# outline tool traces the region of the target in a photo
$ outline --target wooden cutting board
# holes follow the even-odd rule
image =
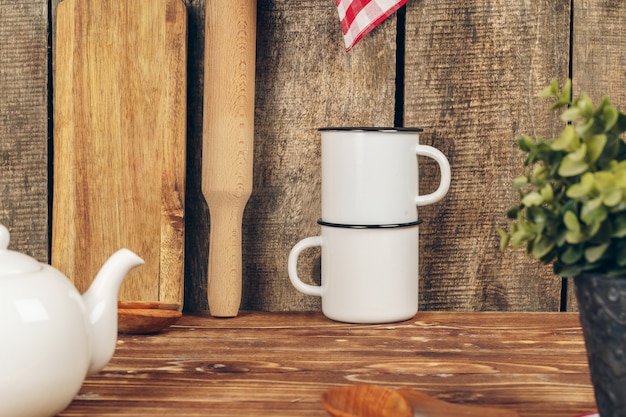
[[[186,151],[186,102],[187,12],[182,0],[65,0],[57,7],[54,59],[54,120],[53,143],[54,149],[52,235],[51,263],[71,278],[81,292],[85,291],[106,259],[119,248],[127,247],[142,257],[147,264],[130,272],[120,291],[120,301],[157,301],[181,310],[183,297],[184,251],[184,204]]]

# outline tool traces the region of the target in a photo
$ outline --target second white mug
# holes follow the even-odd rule
[[[413,222],[418,219],[417,207],[434,203],[442,199],[448,191],[451,179],[450,167],[447,159],[442,152],[431,146],[419,144],[419,133],[422,129],[402,128],[321,128],[322,169],[322,220],[329,222],[348,225],[378,225]],[[417,156],[425,156],[433,159],[439,164],[441,181],[437,190],[429,194],[419,196],[418,160]]]
[[[384,227],[348,227],[340,225],[333,225],[320,221],[321,235],[302,239],[291,250],[288,262],[288,273],[293,286],[304,294],[321,297],[323,315],[334,320],[355,323],[378,323],[395,322],[409,319],[415,315],[418,309],[418,259],[419,221],[407,224]],[[298,275],[298,258],[305,249],[321,246],[321,286],[306,284]]]

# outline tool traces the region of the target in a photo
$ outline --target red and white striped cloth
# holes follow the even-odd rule
[[[384,20],[405,4],[408,0],[336,0],[336,4],[338,11],[345,43],[347,53],[369,32]]]

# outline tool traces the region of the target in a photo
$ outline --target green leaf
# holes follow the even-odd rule
[[[576,134],[581,137],[585,138],[597,132],[594,132],[593,128],[596,122],[594,118],[592,117],[585,122],[582,122],[576,125],[575,128]]]
[[[602,202],[603,200],[601,195],[598,195],[598,196],[592,199],[587,201],[583,206],[583,210],[585,208],[590,211],[593,210],[597,209],[602,206]],[[582,214],[582,209],[581,212]]]
[[[604,123],[604,132],[610,131],[616,124],[618,120],[619,113],[611,103],[609,98],[604,96],[597,108],[601,111],[601,117]]]
[[[563,159],[559,167],[558,174],[564,177],[570,177],[578,175],[583,173],[590,167],[584,160],[580,160],[576,158],[572,158],[571,154],[567,154]]]
[[[579,223],[578,218],[572,211],[567,211],[564,215],[563,217],[563,221],[565,225],[568,230],[576,232],[580,232],[581,228]]]
[[[562,253],[559,259],[565,264],[571,265],[579,261],[583,255],[583,247],[580,245],[575,245],[573,246],[568,246],[566,250]]]
[[[580,218],[586,225],[590,225],[603,222],[607,218],[608,214],[606,208],[601,205],[592,207],[588,204],[584,204],[581,210],[580,214]]]
[[[616,130],[618,135],[621,133],[626,131],[626,115],[621,112],[619,112],[617,122],[615,127],[614,125],[614,130]]]
[[[549,182],[541,188],[540,193],[543,200],[544,201],[549,202],[553,201],[554,197],[554,191],[552,186]]]
[[[601,245],[589,247],[585,249],[584,253],[585,255],[585,259],[590,263],[595,263],[603,256],[610,244],[611,243],[606,243]]]
[[[601,192],[614,188],[615,184],[615,175],[611,172],[599,171],[594,174],[594,184],[597,189]]]
[[[571,98],[571,81],[569,78],[565,83],[561,91],[558,90],[558,82],[555,87],[553,85],[556,81],[554,79],[550,86],[550,90],[546,91],[546,89],[543,90],[550,93],[547,97],[553,96],[557,97],[557,99],[550,108],[552,110],[562,107],[566,106],[570,104]]]
[[[578,212],[577,202],[574,200],[568,200],[561,208],[560,214],[564,216],[568,211],[571,211],[575,216]]]
[[[611,236],[617,238],[621,238],[626,237],[626,214],[621,214],[618,216],[613,218],[612,224],[613,228],[612,226],[613,231]]]
[[[582,271],[582,267],[579,265],[570,265],[563,267],[559,268],[556,263],[555,265],[554,263],[554,272],[564,277],[572,277],[580,275]]]
[[[608,165],[612,159],[616,157],[620,151],[620,145],[622,145],[622,141],[620,137],[611,134],[607,136],[607,142],[604,150],[601,156],[597,162],[596,162],[599,166]]]
[[[522,188],[528,184],[528,178],[525,176],[517,176],[513,181],[513,187],[518,189],[521,188]]]
[[[566,122],[572,122],[582,117],[580,110],[578,107],[570,107],[561,114],[561,119]]]
[[[510,241],[514,249],[518,249],[524,241],[528,241],[528,240],[533,238],[535,236],[534,235],[523,229],[519,229],[511,234]]]
[[[543,198],[539,192],[535,191],[532,191],[527,194],[526,194],[522,200],[522,204],[527,207],[529,207],[539,205],[543,203]]]
[[[574,184],[568,188],[566,192],[566,196],[575,199],[579,199],[590,194],[594,184],[594,175],[588,171],[587,173],[583,174],[579,183]]]
[[[546,180],[546,175],[545,168],[541,165],[538,164],[533,167],[533,169],[532,173],[530,177],[530,181],[531,183],[536,185],[541,184]]]
[[[599,244],[604,242],[610,238],[610,226],[606,227],[603,226],[609,224],[606,222],[593,222],[587,228],[585,232],[585,241],[595,244]],[[588,239],[591,238],[591,240]]]
[[[585,237],[581,232],[577,231],[568,230],[565,234],[565,241],[570,244],[577,244],[581,243],[585,241]]]
[[[561,248],[562,247],[566,244],[566,235],[568,232],[566,228],[559,228],[556,235],[555,239],[557,247]]]
[[[510,239],[510,235],[504,230],[496,226],[496,230],[500,236],[500,248],[501,252],[505,251],[509,244]]]
[[[583,143],[573,152],[570,153],[566,156],[569,157],[575,161],[582,161],[584,160],[587,153],[587,144]]]
[[[534,243],[533,246],[532,253],[535,258],[540,259],[547,255],[551,251],[555,245],[555,241],[544,236],[542,236],[539,241]]]
[[[579,108],[583,117],[589,117],[593,115],[593,103],[589,96],[584,92],[583,92],[578,99],[575,100],[574,105]]]
[[[618,205],[622,200],[623,194],[623,189],[619,188],[614,188],[603,195],[603,204],[609,207],[614,207]]]
[[[579,148],[581,143],[575,132],[573,126],[567,125],[563,130],[558,138],[554,140],[551,144],[551,149],[558,151],[564,151],[571,152],[575,151]]]
[[[588,162],[593,163],[599,158],[603,151],[607,141],[607,136],[604,134],[599,134],[590,136],[584,139],[584,142],[587,147],[587,151],[586,156]]]
[[[517,142],[519,149],[524,152],[530,152],[534,144],[532,140],[529,136],[524,135],[518,137]]]
[[[549,85],[542,90],[540,91],[539,96],[545,98],[554,97],[558,97],[559,90],[559,86],[556,78],[552,79],[550,85]]]
[[[624,188],[626,189],[626,159],[625,161],[621,161],[620,163],[614,165],[612,168],[614,174],[615,180],[615,184],[617,187]]]
[[[581,232],[581,227],[577,217],[572,211],[567,211],[563,217],[563,221],[567,229],[567,231],[565,235],[565,239],[568,243],[575,244],[582,242],[584,237]]]

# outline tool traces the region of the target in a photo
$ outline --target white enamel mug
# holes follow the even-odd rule
[[[449,189],[451,178],[449,162],[442,152],[431,146],[419,144],[419,133],[422,129],[402,128],[321,128],[322,176],[321,195],[322,219],[328,222],[350,225],[373,225],[407,223],[418,220],[417,207],[431,204],[439,201],[445,196]],[[440,184],[434,192],[426,195],[419,195],[418,156],[424,156],[434,159],[440,167]]]
[[[416,314],[418,307],[418,221],[403,225],[383,227],[348,227],[340,225],[333,225],[320,221],[321,235],[303,239],[294,246],[289,254],[288,267],[289,278],[296,289],[304,294],[321,297],[323,314],[333,320],[352,323],[388,323],[410,319]],[[297,265],[299,256],[306,248],[321,246],[321,286],[308,284],[302,281],[298,275]]]

